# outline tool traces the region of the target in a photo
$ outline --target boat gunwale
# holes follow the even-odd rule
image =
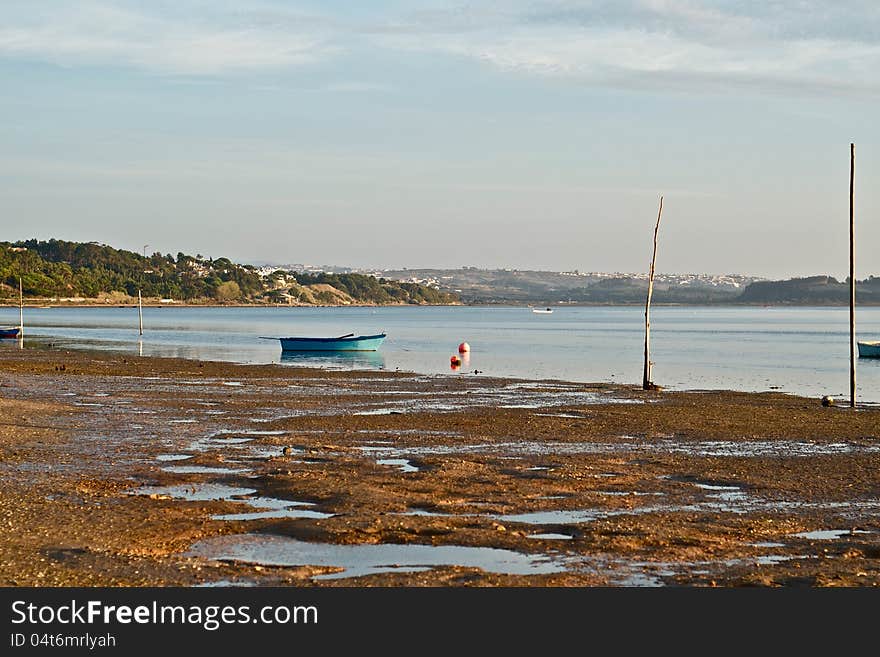
[[[365,336],[353,336],[331,337],[297,337],[293,336],[289,337],[280,337],[276,339],[284,341],[298,341],[314,343],[317,342],[353,342],[371,340],[388,337],[386,333]]]

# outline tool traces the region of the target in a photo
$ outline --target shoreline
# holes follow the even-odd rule
[[[332,308],[457,307],[513,308],[548,307],[558,310],[569,308],[639,308],[644,306],[644,301],[634,301],[629,303],[611,302],[607,303],[513,302],[465,302],[441,304],[421,304],[399,303],[380,304],[370,303],[333,304],[234,303],[183,302],[179,301],[164,303],[157,301],[144,301],[141,307],[160,308]],[[837,308],[848,309],[847,303],[746,303],[724,302],[702,303],[660,302],[652,300],[652,307],[713,308]],[[76,301],[54,301],[50,299],[43,301],[31,299],[24,304],[24,309],[69,308],[138,308],[137,300],[124,302]],[[880,308],[880,303],[859,301],[858,306],[864,308]],[[0,308],[19,308],[19,304],[12,302],[0,302]]]
[[[1,350],[0,359],[0,477],[0,519],[13,530],[0,550],[0,582],[11,586],[247,584],[293,586],[631,586],[661,584],[691,586],[880,586],[879,409],[822,408],[815,400],[773,392],[644,392],[634,386],[480,377],[429,377],[410,373],[327,370],[148,357],[84,350]],[[456,548],[468,563],[441,563],[416,572],[400,568],[359,570],[354,563],[285,563],[285,546],[335,553],[333,546],[350,546],[353,555],[367,545]],[[484,561],[493,549],[529,561],[519,569]],[[799,532],[842,530],[832,538],[800,537]]]

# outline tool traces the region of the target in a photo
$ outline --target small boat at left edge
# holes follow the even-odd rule
[[[0,327],[0,339],[13,339],[18,337],[20,333],[20,327]]]

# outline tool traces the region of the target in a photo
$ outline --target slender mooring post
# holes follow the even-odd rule
[[[23,278],[19,277],[20,304],[20,313],[19,334],[19,338],[23,338],[23,329],[24,331],[23,322],[23,288],[22,279]]]
[[[138,293],[139,329],[139,335],[143,335],[143,324],[142,307],[142,303],[141,292],[139,288]]]
[[[850,181],[849,196],[850,242],[850,268],[849,272],[850,284],[850,407],[854,408],[856,404],[856,359],[855,318],[856,289],[855,270],[855,240],[854,217],[854,180],[855,158],[855,145],[851,143]]]
[[[650,333],[650,306],[653,288],[653,284],[657,251],[659,225],[661,220],[663,203],[663,198],[661,195],[657,220],[654,231],[653,246],[653,253],[649,272],[648,287],[645,312],[645,333],[644,356],[643,389],[648,390],[653,388],[651,377],[651,366],[649,349]]]

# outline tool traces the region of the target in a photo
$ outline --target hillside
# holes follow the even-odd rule
[[[262,276],[253,266],[237,264],[226,258],[213,259],[179,253],[175,256],[158,253],[146,256],[93,242],[87,243],[70,242],[52,239],[47,241],[0,242],[0,297],[9,300],[18,296],[18,282],[21,277],[25,297],[60,301],[127,302],[137,297],[139,291],[145,299],[160,299],[191,303],[232,303],[318,305],[441,304],[458,303],[458,295],[438,291],[428,286],[380,279],[361,274],[317,275],[280,271]]]
[[[415,269],[382,271],[384,277],[437,286],[441,289],[456,292],[466,303],[503,304],[512,303],[542,305],[565,304],[644,304],[647,288],[647,275],[618,273],[555,272],[507,269],[493,270],[465,267],[458,269]],[[654,300],[658,303],[703,304],[708,303],[728,303],[737,298],[748,284],[758,279],[754,277],[738,275],[680,274],[660,274],[655,277]]]
[[[805,305],[848,305],[850,296],[848,280],[841,282],[830,276],[814,276],[780,281],[760,281],[750,284],[736,301],[743,303],[775,305],[780,304]],[[880,279],[872,276],[867,279],[856,281],[857,304],[862,305],[880,305]]]
[[[644,305],[647,289],[647,275],[643,273],[555,272],[504,269],[493,270],[464,267],[459,269],[414,269],[381,271],[384,277],[430,285],[459,294],[465,303],[484,304],[531,304],[540,306],[563,304],[602,305]],[[670,274],[658,273],[655,279],[653,302],[659,304],[703,305],[722,304],[777,305],[847,305],[849,298],[848,283],[829,276],[819,276],[772,281],[736,274],[713,275],[707,274]],[[857,301],[859,305],[880,305],[880,278],[870,276],[857,282]]]

